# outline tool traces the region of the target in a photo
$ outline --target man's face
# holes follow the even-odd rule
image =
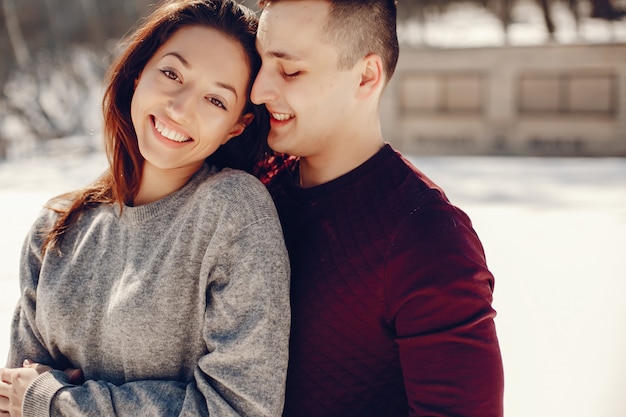
[[[254,83],[251,96],[252,101],[258,104],[265,104],[271,115],[271,130],[267,142],[275,151],[304,157],[322,156],[337,147],[337,141],[350,140],[343,133],[350,122],[348,118],[356,100],[356,92],[361,77],[353,70],[338,70],[338,50],[325,40],[324,30],[331,3],[321,0],[306,0],[302,1],[281,1],[267,5],[261,15],[257,40],[257,47],[264,63]]]

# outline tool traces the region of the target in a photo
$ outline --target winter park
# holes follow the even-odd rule
[[[488,264],[495,276],[494,308],[505,373],[505,416],[510,417],[626,417],[626,274],[626,44],[626,1],[614,1],[615,10],[603,17],[592,17],[591,2],[577,2],[581,14],[577,23],[563,1],[550,2],[555,31],[549,36],[539,4],[531,1],[514,2],[505,36],[498,14],[471,1],[447,2],[445,7],[430,4],[416,12],[418,1],[405,3],[400,33],[406,58],[389,89],[382,124],[391,144],[400,149],[411,162],[445,190],[448,198],[468,214],[485,248]],[[100,137],[101,76],[106,59],[84,45],[68,47],[61,53],[35,52],[35,47],[51,40],[70,43],[71,31],[56,14],[29,17],[17,4],[47,3],[40,11],[61,1],[3,1],[0,48],[3,56],[12,56],[13,67],[6,60],[0,65],[3,87],[0,96],[0,200],[3,204],[0,225],[0,358],[7,358],[11,317],[19,295],[19,255],[24,238],[41,207],[52,197],[85,185],[100,175],[107,165]],[[118,28],[92,24],[89,33],[83,33],[111,55],[118,38],[135,18],[125,17]],[[63,11],[69,16],[100,16],[119,12],[120,7],[97,11],[105,2],[65,2],[78,4]],[[18,27],[37,23],[40,18],[52,36]],[[140,14],[149,1],[127,6],[127,15]],[[36,70],[18,72],[19,64],[37,63]]]

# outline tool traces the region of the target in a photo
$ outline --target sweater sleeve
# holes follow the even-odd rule
[[[495,312],[491,306],[494,279],[487,269],[482,247],[466,215],[454,207],[444,203],[433,203],[414,210],[400,229],[400,234],[393,244],[393,255],[388,267],[388,308],[394,323],[411,416],[435,416],[502,417],[503,376],[502,363],[494,322]]]
[[[43,231],[48,230],[55,218],[55,213],[45,208],[31,228],[23,244],[20,260],[20,288],[21,296],[14,312],[11,327],[9,352],[6,366],[10,368],[21,367],[25,359],[30,359],[36,362],[56,367],[68,366],[68,363],[56,363],[44,345],[42,336],[38,332],[36,321],[37,289],[42,262],[42,250]]]
[[[70,385],[62,371],[64,368],[42,374],[29,386],[24,399],[23,416],[30,416],[196,416],[203,415],[224,417],[239,416],[280,416],[283,407],[290,321],[289,306],[289,264],[278,219],[274,217],[263,217],[239,231],[231,243],[223,248],[222,265],[211,273],[217,275],[208,288],[202,335],[208,352],[198,360],[192,381],[187,384],[171,380],[137,380],[118,385],[105,381],[88,380],[80,386]],[[41,355],[35,357],[45,363],[45,349],[41,348]],[[171,343],[188,343],[184,340],[171,340]],[[23,334],[33,333],[20,329]],[[34,310],[34,303],[28,310]]]

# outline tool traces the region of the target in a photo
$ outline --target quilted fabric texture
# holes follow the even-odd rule
[[[273,177],[269,185],[282,221],[292,265],[292,327],[285,416],[351,417],[386,416],[499,416],[502,412],[502,364],[493,321],[495,313],[491,307],[493,279],[486,266],[482,247],[466,215],[448,202],[443,192],[386,144],[379,153],[357,169],[329,183],[306,189],[297,188],[297,162]]]

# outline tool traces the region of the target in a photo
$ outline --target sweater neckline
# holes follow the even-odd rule
[[[383,147],[374,155],[357,167],[343,175],[323,184],[312,187],[304,188],[299,185],[299,163],[295,165],[293,172],[292,181],[290,181],[290,186],[300,197],[307,198],[314,198],[319,197],[352,184],[370,171],[377,167],[387,158],[395,153],[390,144],[385,143]]]
[[[168,212],[170,208],[180,204],[182,195],[187,194],[188,190],[194,189],[211,174],[213,173],[213,169],[204,163],[199,170],[194,173],[187,183],[177,190],[156,201],[138,206],[129,206],[124,204],[123,210],[120,215],[120,207],[116,205],[116,214],[124,221],[134,224],[140,224],[156,217],[163,213]]]

